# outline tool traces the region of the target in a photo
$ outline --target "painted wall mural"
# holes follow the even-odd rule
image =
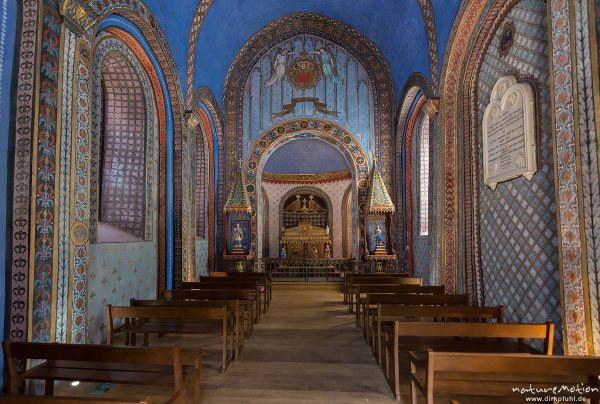
[[[358,139],[369,156],[374,153],[374,105],[373,82],[363,65],[347,50],[328,40],[317,35],[301,34],[284,40],[271,47],[253,67],[244,87],[243,98],[243,154],[245,158],[255,141],[269,128],[293,116],[317,117],[334,121],[348,130]]]
[[[278,56],[287,63],[290,56],[280,54],[284,48],[291,52],[314,51],[310,58],[301,58],[306,66],[297,69],[310,69],[323,77],[327,77],[329,68],[335,66],[336,70],[331,72],[339,79],[337,84],[329,78],[321,81],[323,89],[319,89],[319,84],[314,88],[315,96],[320,104],[328,93],[326,111],[337,110],[342,113],[345,108],[345,90],[335,92],[335,86],[340,87],[341,79],[350,84],[346,89],[357,97],[364,90],[366,96],[369,85],[360,81],[367,78],[371,83],[370,90],[373,100],[372,108],[361,108],[354,115],[348,107],[347,119],[339,123],[336,116],[317,111],[320,107],[313,104],[310,112],[314,114],[306,123],[324,120],[317,115],[326,116],[327,121],[349,133],[363,150],[363,141],[378,157],[382,173],[389,189],[392,189],[391,179],[392,157],[391,148],[393,113],[395,98],[389,66],[378,47],[351,27],[336,20],[312,13],[298,13],[285,16],[268,24],[244,44],[232,63],[225,81],[223,105],[225,126],[225,173],[221,187],[227,193],[232,185],[238,160],[246,155],[247,162],[254,158],[252,154],[257,142],[276,129],[285,127],[288,123],[269,126],[272,106],[274,114],[280,112],[279,105],[283,109],[287,99],[291,105],[292,86],[288,84],[288,94],[286,99],[286,80],[274,80],[268,91],[269,106],[247,100],[254,107],[245,114],[244,92],[248,83],[256,82],[249,89],[261,89],[263,102],[268,100],[264,85],[272,77],[263,72],[262,80],[255,68],[268,53],[268,61],[264,58],[264,64],[275,64],[274,60]],[[346,129],[345,124],[354,125],[355,130],[368,130],[369,125],[361,123],[361,110],[369,117],[369,109],[372,121],[372,137],[370,141],[363,133],[356,133]],[[252,118],[258,115],[252,124],[254,129],[250,129],[251,120],[247,120],[249,135],[262,127],[264,133],[261,138],[244,141],[244,119],[248,112]],[[345,63],[346,57],[342,49],[358,61],[352,73],[349,64],[347,77]],[[297,38],[286,46],[278,50],[276,46],[292,38]],[[294,114],[285,114],[285,122],[299,118]],[[302,114],[302,105],[297,104],[289,108]],[[313,39],[309,47],[301,42],[304,37]],[[332,64],[333,58],[322,58],[324,54],[340,56]],[[367,77],[361,76],[359,64],[367,72]],[[271,88],[279,96],[279,100],[271,97]],[[350,90],[352,83],[359,84],[359,89]],[[313,89],[305,90],[304,95],[312,96]],[[293,90],[294,94],[301,94],[301,90]],[[304,115],[309,111],[304,104]],[[323,60],[327,66],[323,70]],[[280,90],[274,89],[279,84]],[[321,47],[326,49],[322,54]],[[334,96],[331,103],[332,91]]]

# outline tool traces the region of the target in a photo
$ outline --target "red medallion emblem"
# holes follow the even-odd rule
[[[304,55],[299,58],[292,61],[287,67],[286,74],[291,84],[301,89],[309,89],[315,87],[320,80],[321,76],[321,68],[319,64],[313,60]]]

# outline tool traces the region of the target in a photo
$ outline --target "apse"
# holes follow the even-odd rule
[[[286,144],[282,146],[272,154],[265,165],[264,172],[270,173],[287,174],[314,174],[347,170],[351,169],[350,168],[346,159],[335,147],[317,139],[310,138],[306,139],[300,139]]]
[[[358,213],[352,197],[353,172],[345,155],[335,146],[309,133],[304,133],[295,140],[285,143],[277,148],[267,159],[260,180],[262,190],[259,207],[260,216],[258,231],[259,249],[264,257],[275,258],[283,254],[291,258],[339,258],[352,256],[353,248],[353,223]],[[306,240],[298,240],[293,234],[307,232]]]

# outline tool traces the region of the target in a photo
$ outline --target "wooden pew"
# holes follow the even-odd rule
[[[241,314],[239,300],[198,301],[176,300],[140,300],[132,298],[130,301],[130,307],[208,307],[217,308],[225,306],[229,312],[234,313],[234,329],[235,341],[234,350],[236,360],[239,356],[240,348],[243,344],[243,338],[240,337],[240,328]],[[147,337],[145,334],[145,342],[147,341]]]
[[[68,397],[62,396],[58,397],[52,396],[27,396],[5,395],[0,395],[0,404],[78,404],[151,404],[155,402],[150,396],[142,400],[129,400],[125,401],[120,399],[83,397]],[[171,397],[168,400],[165,404],[185,404],[186,398],[186,389],[180,389]]]
[[[243,312],[244,322],[246,325],[246,335],[248,338],[251,334],[255,320],[256,304],[254,291],[248,290],[175,290],[167,291],[163,290],[160,295],[162,299],[173,300],[197,300],[201,301],[222,300],[239,300]]]
[[[416,285],[378,284],[359,284],[354,288],[356,289],[355,298],[354,297],[355,303],[356,320],[358,324],[359,322],[362,305],[363,307],[365,303],[363,296],[368,293],[387,294],[409,293],[422,294],[429,294],[444,295],[444,286],[426,286]]]
[[[410,363],[412,403],[417,403],[418,392],[424,395],[428,404],[433,404],[435,396],[441,394],[445,396],[463,395],[490,396],[512,398],[521,398],[524,402],[526,397],[533,397],[533,394],[522,394],[512,388],[525,389],[530,387],[548,388],[565,386],[574,387],[588,386],[595,389],[599,389],[598,376],[600,372],[600,358],[594,357],[554,356],[519,354],[485,353],[433,352],[430,348],[425,356],[420,352],[409,352]],[[576,394],[564,391],[560,393],[543,393],[535,396],[578,396]],[[583,396],[592,399],[593,403],[599,404],[599,395],[597,391]]]
[[[343,281],[344,304],[349,304],[349,294],[350,280],[354,278],[371,277],[382,277],[380,278],[389,277],[397,277],[401,276],[408,277],[408,273],[379,273],[370,272],[366,273],[345,273]]]
[[[264,285],[267,289],[267,306],[270,306],[270,301],[272,297],[272,278],[270,273],[264,272],[213,272],[209,275],[216,278],[221,277],[236,279],[257,279],[260,283],[260,285],[263,285],[263,277],[264,279]]]
[[[422,278],[418,277],[395,276],[391,276],[387,277],[363,277],[355,279],[351,278],[349,286],[349,309],[352,313],[354,302],[354,297],[357,285],[361,284],[382,285],[388,284],[393,285],[422,285]]]
[[[20,384],[28,379],[45,380],[45,394],[52,397],[55,380],[75,381],[146,385],[173,386],[176,391],[173,401],[185,396],[185,386],[192,384],[194,391],[194,403],[200,404],[200,383],[201,349],[182,349],[176,345],[172,347],[117,347],[104,345],[15,342],[3,341],[3,347],[7,369],[7,391],[9,395],[16,395]],[[17,361],[42,360],[45,362],[24,371],[19,371]]]
[[[386,334],[386,364],[385,374],[393,390],[397,400],[401,401],[399,379],[399,351],[424,351],[431,349],[438,351],[458,352],[527,353],[542,353],[551,356],[554,333],[554,324],[550,322],[543,324],[510,324],[466,323],[410,322],[394,321],[393,332],[390,339]],[[543,341],[543,350],[539,351],[524,343],[524,339],[538,339]],[[394,365],[393,378],[391,379],[389,366],[390,362]]]
[[[260,307],[263,301],[262,294],[258,281],[239,281],[235,282],[231,281],[219,281],[219,279],[226,279],[224,278],[213,278],[213,281],[195,282],[186,282],[185,285],[187,288],[182,288],[179,290],[252,290],[255,295],[255,314],[254,318],[256,323],[260,317],[261,311]]]
[[[0,404],[16,404],[20,403],[33,404],[110,404],[152,404],[153,400],[149,397],[142,400],[129,401],[100,398],[55,397],[51,396],[22,396],[11,395],[7,396],[0,396]],[[185,401],[185,396],[182,400],[175,402],[183,404]],[[170,404],[174,403],[171,399],[166,404]]]
[[[182,283],[181,289],[202,289],[202,285],[208,283],[232,283],[237,284],[249,282],[257,282],[261,305],[262,309],[262,313],[266,313],[267,308],[269,304],[269,289],[267,285],[266,277],[262,276],[262,277],[221,277],[209,276],[211,277],[201,277],[199,282],[186,282]]]
[[[112,344],[115,336],[121,334],[129,335],[131,344],[135,345],[135,334],[200,334],[207,333],[206,323],[213,323],[217,322],[222,324],[222,373],[226,370],[228,363],[228,358],[232,356],[233,346],[233,334],[228,331],[233,320],[232,316],[225,306],[217,307],[131,307],[106,305],[106,316],[108,324],[108,345]],[[125,320],[122,325],[116,327],[113,321],[117,319]]]
[[[494,319],[496,323],[502,323],[504,318],[504,306],[492,307],[447,306],[400,305],[394,304],[384,304],[378,303],[376,311],[371,324],[373,339],[371,343],[373,350],[377,355],[379,364],[383,367],[382,356],[382,338],[383,326],[398,321],[447,321],[486,322]]]
[[[414,305],[445,306],[449,305],[454,306],[464,306],[468,305],[468,295],[444,295],[422,294],[387,294],[367,293],[364,300],[362,312],[363,312],[362,326],[364,335],[368,337],[368,329],[367,325],[371,323],[371,317],[376,309],[377,304]],[[361,322],[357,325],[361,326]]]

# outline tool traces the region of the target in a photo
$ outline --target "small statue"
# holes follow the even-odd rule
[[[325,251],[324,255],[327,259],[331,258],[331,251],[330,246],[331,245],[327,244],[325,246]]]
[[[317,247],[314,247],[313,252],[313,258],[319,258],[319,254],[318,249]]]
[[[378,224],[375,231],[375,241],[377,246],[384,246],[383,239],[383,233],[381,229],[379,224]]]
[[[285,246],[282,246],[280,253],[280,258],[286,258],[287,256],[287,254]]]
[[[233,241],[233,245],[241,247],[242,245],[243,235],[243,231],[239,223],[236,223],[236,227],[234,229],[232,233]]]

